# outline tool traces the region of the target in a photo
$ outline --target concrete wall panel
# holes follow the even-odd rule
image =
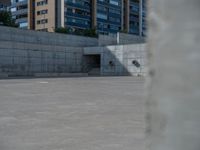
[[[84,48],[84,54],[88,55],[89,54],[101,54],[101,74],[104,75],[146,75],[147,60],[146,55],[147,51],[145,45],[146,44],[130,44],[128,45],[120,45],[101,47],[90,47]],[[140,64],[140,67],[138,68],[133,64],[133,60],[137,60]],[[110,64],[111,60],[113,64],[113,65]],[[94,52],[96,53],[91,53]]]
[[[35,73],[42,73],[51,72],[49,73],[58,72],[81,72],[82,56],[82,48],[77,45],[83,45],[83,42],[81,44],[81,38],[83,37],[78,37],[78,42],[75,41],[76,37],[74,35],[72,39],[67,36],[63,39],[63,35],[56,34],[49,37],[49,33],[43,33],[39,34],[39,32],[27,31],[16,29],[9,28],[5,27],[0,27],[0,30],[5,34],[1,34],[0,45],[0,73],[6,73],[10,75],[32,75]],[[74,43],[70,42],[70,46],[76,46],[72,47],[62,46],[68,44],[64,39],[68,39],[73,40]],[[85,38],[90,42],[94,40],[90,38]],[[6,35],[5,38],[1,35]],[[87,40],[84,44],[87,45]],[[5,29],[5,33],[4,30],[1,29]]]

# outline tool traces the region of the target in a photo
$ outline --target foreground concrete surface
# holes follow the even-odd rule
[[[150,72],[151,76],[149,81],[151,81],[148,100],[149,104],[147,108],[148,116],[149,120],[147,121],[148,125],[147,130],[149,150],[200,150],[200,66],[199,68],[200,60],[200,0],[150,0],[148,12],[149,14],[149,21],[148,25],[149,31],[148,47],[150,54],[148,59],[150,63]]]
[[[145,128],[144,113],[144,108],[143,87],[144,80],[136,77],[85,77],[83,78],[64,78],[22,79],[0,80],[0,150],[144,150],[144,132]]]

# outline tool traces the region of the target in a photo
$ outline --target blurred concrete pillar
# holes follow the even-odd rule
[[[200,0],[149,0],[149,42],[148,46],[150,50],[149,56],[150,58],[150,90],[148,103],[147,128],[148,142],[150,150],[200,150]]]

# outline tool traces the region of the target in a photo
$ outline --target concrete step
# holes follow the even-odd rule
[[[92,68],[88,73],[89,76],[99,76],[100,74],[100,68]]]

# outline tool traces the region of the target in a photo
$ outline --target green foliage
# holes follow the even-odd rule
[[[70,34],[78,35],[92,37],[97,37],[96,30],[97,29],[91,29],[77,30],[73,30],[69,28],[65,28],[61,27],[63,28],[57,28],[56,27],[55,32],[59,33]]]
[[[0,23],[5,26],[16,27],[18,27],[17,23],[16,25],[15,22],[12,18],[11,12],[5,11],[0,11]]]
[[[125,29],[120,31],[122,33],[127,33],[129,32]]]
[[[83,29],[83,34],[84,36],[95,37],[97,36],[96,31],[96,29],[85,29],[84,31]]]
[[[55,32],[60,33],[65,33],[66,34],[70,33],[70,29],[69,28],[65,28],[61,27],[62,28],[57,28],[56,27]]]

